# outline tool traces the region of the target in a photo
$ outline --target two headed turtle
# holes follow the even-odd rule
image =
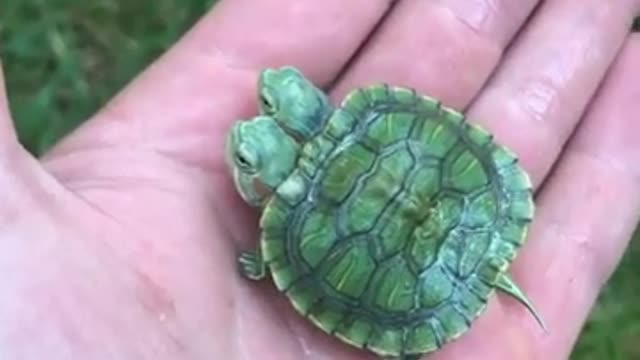
[[[297,311],[323,330],[347,343],[392,359],[417,359],[465,333],[485,308],[487,301],[496,288],[518,300],[545,326],[526,296],[512,280],[506,271],[524,241],[534,210],[530,180],[512,152],[495,142],[489,133],[465,121],[463,115],[411,89],[381,84],[355,89],[335,108],[326,95],[294,67],[263,70],[259,79],[260,116],[234,124],[228,136],[226,146],[227,159],[237,189],[244,201],[261,209],[259,246],[239,256],[242,273],[252,279],[262,279],[268,274]]]

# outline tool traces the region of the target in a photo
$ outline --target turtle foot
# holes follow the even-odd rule
[[[260,255],[257,251],[243,251],[238,258],[238,262],[240,267],[240,272],[246,277],[253,280],[259,280],[263,279],[266,275],[266,267]]]

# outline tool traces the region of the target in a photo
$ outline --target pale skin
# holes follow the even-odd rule
[[[190,33],[87,122],[40,159],[33,159],[17,144],[4,94],[0,97],[0,185],[4,197],[0,204],[0,267],[4,275],[0,305],[0,357],[20,359],[254,359],[375,359],[371,355],[352,349],[314,329],[298,317],[268,281],[257,283],[240,276],[236,268],[237,252],[256,246],[256,212],[239,198],[224,162],[224,138],[233,121],[256,114],[255,78],[262,67],[292,64],[302,69],[317,84],[326,85],[334,102],[355,86],[378,80],[411,86],[469,114],[519,155],[536,188],[537,213],[528,241],[512,268],[513,276],[544,318],[549,332],[545,334],[521,305],[505,297],[495,297],[470,332],[429,359],[566,359],[600,289],[619,261],[640,215],[640,125],[636,119],[640,109],[640,36],[627,32],[633,15],[640,11],[640,1],[548,1],[524,24],[537,1],[400,0],[364,48],[359,47],[389,6],[389,1],[222,0]],[[346,62],[358,50],[354,62]]]

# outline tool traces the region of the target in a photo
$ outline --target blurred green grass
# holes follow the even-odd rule
[[[179,38],[186,29],[213,4],[215,0],[182,1],[174,0],[103,0],[82,2],[73,0],[5,0],[0,3],[0,52],[3,62],[10,101],[20,139],[31,152],[39,154],[90,115],[153,59]]]
[[[93,113],[134,76],[183,34],[216,0],[181,1],[177,0],[96,0],[89,2],[70,0],[5,0],[0,5],[0,54],[3,60],[11,107],[21,142],[34,154],[41,154],[57,140]],[[572,356],[574,360],[622,360],[640,359],[640,245],[635,240],[627,252],[615,274],[604,289],[585,327]],[[640,17],[633,25],[640,31]]]

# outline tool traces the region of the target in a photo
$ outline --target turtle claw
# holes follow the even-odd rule
[[[238,262],[240,267],[240,272],[246,277],[253,280],[259,280],[265,277],[266,271],[265,265],[260,255],[255,251],[243,251],[238,258]]]

